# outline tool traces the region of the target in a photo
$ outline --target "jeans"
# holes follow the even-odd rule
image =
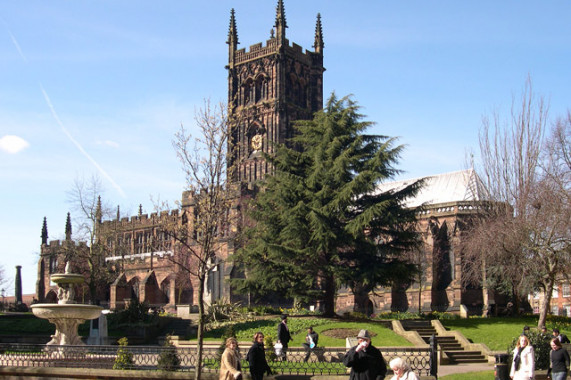
[[[567,373],[565,372],[552,372],[551,375],[551,379],[554,380],[566,380],[567,376]]]

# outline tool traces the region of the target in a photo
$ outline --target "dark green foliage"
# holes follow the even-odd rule
[[[112,369],[128,370],[133,368],[133,354],[127,349],[128,343],[128,338],[124,337],[118,340],[119,347],[115,361]]]
[[[245,248],[235,255],[236,262],[248,269],[247,278],[233,282],[238,289],[255,296],[274,293],[303,302],[323,301],[325,315],[333,314],[336,289],[343,284],[365,294],[378,285],[386,285],[396,278],[403,280],[414,274],[414,268],[398,260],[400,253],[415,246],[418,238],[414,228],[415,210],[403,208],[403,202],[417,193],[423,181],[412,182],[401,189],[382,192],[377,190],[380,184],[392,180],[399,171],[395,166],[404,146],[395,146],[396,139],[378,135],[369,135],[364,131],[374,123],[362,120],[358,105],[348,97],[337,99],[333,94],[323,110],[316,113],[313,120],[296,122],[296,135],[285,145],[277,146],[275,155],[267,158],[275,169],[274,174],[266,178],[260,191],[250,206],[250,217],[256,222],[255,227],[245,232]]]
[[[532,329],[526,334],[529,339],[532,346],[533,346],[535,355],[535,368],[538,369],[544,370],[549,368],[550,354],[551,349],[550,345],[551,335],[545,335],[538,331]],[[519,336],[514,338],[511,344],[508,348],[508,353],[510,354],[510,358],[509,363],[511,363],[513,358],[513,351],[516,346]]]
[[[147,322],[154,316],[148,313],[149,307],[146,302],[141,302],[135,297],[130,300],[130,301],[126,309],[116,313],[116,318],[118,323],[130,323],[128,324]]]
[[[177,354],[176,347],[172,344],[170,340],[170,336],[167,335],[160,354],[158,359],[157,368],[164,371],[177,371],[180,367],[180,359]]]

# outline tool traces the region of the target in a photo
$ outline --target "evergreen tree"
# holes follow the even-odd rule
[[[363,120],[357,104],[349,96],[338,100],[333,93],[322,111],[316,113],[313,120],[296,122],[296,135],[285,145],[276,146],[276,155],[265,157],[274,167],[274,175],[267,177],[250,207],[250,214],[255,225],[245,233],[244,247],[234,258],[247,269],[246,279],[236,280],[237,288],[255,295],[274,292],[298,300],[320,300],[323,304],[325,314],[333,315],[336,292],[339,285],[348,285],[356,292],[367,293],[378,285],[387,284],[394,278],[404,279],[415,272],[398,259],[399,253],[413,248],[418,242],[414,227],[416,210],[404,208],[403,203],[420,189],[423,181],[416,181],[400,189],[381,192],[377,187],[401,172],[394,167],[404,146],[394,146],[396,139],[378,135],[369,135],[364,132],[374,123]]]

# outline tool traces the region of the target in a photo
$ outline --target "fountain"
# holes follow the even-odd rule
[[[78,326],[86,320],[91,320],[99,317],[103,308],[95,305],[77,304],[74,300],[74,285],[83,283],[84,279],[83,275],[70,273],[70,262],[66,262],[65,273],[60,273],[51,275],[50,280],[58,285],[58,304],[36,304],[31,306],[33,314],[37,317],[48,320],[56,326],[56,330],[51,340],[47,345],[85,345],[82,341],[77,332]]]

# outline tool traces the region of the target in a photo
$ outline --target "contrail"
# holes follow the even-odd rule
[[[53,106],[49,97],[46,92],[41,83],[40,82],[40,87],[46,101],[54,118],[64,133],[69,139],[78,149],[97,169],[112,185],[120,194],[123,198],[127,197],[122,189],[107,173],[87,152],[78,141],[74,139],[60,119]]]
[[[12,42],[15,46],[20,56],[27,65],[28,61],[15,37],[14,36],[11,32],[8,26],[8,25],[3,18],[0,18],[0,20],[6,29],[6,30],[10,37]]]
[[[122,189],[107,173],[85,150],[78,141],[74,139],[60,119],[55,110],[48,95],[47,94],[42,84],[40,82],[40,88],[54,118],[61,128],[64,133],[86,158],[93,164],[103,177],[107,179],[123,198],[126,198],[126,195]],[[28,61],[15,37],[11,32],[7,24],[4,19],[0,17],[0,20],[5,27],[10,37],[20,56],[27,65]]]

